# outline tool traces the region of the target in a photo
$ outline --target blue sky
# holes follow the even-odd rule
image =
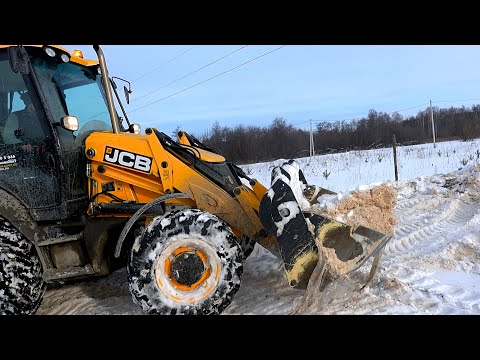
[[[223,126],[234,127],[240,124],[246,125],[269,126],[277,116],[300,128],[308,128],[308,121],[353,119],[368,115],[370,108],[387,113],[423,105],[400,113],[408,116],[424,109],[431,98],[434,106],[445,107],[478,104],[480,100],[466,101],[462,100],[480,99],[480,46],[470,45],[289,45],[218,77],[173,96],[160,100],[275,49],[282,45],[240,45],[102,45],[111,76],[117,76],[131,81],[133,88],[130,105],[125,105],[131,122],[139,123],[143,128],[154,127],[170,135],[177,126],[197,136],[204,134],[217,121]],[[80,49],[86,58],[96,58],[92,47],[88,45],[62,45],[69,50]],[[226,57],[211,65],[182,79],[186,75],[224,56]]]

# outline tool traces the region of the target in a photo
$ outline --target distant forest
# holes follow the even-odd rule
[[[393,134],[395,134],[397,146],[433,142],[430,107],[412,116],[405,117],[398,113],[391,114],[370,110],[367,116],[360,119],[348,121],[324,122],[316,122],[314,130],[314,136],[315,154],[321,154],[347,151],[356,149],[360,150],[392,146]],[[225,157],[234,163],[243,164],[267,161],[279,158],[293,158],[309,156],[309,131],[296,128],[283,118],[275,118],[270,126],[265,127],[237,125],[233,128],[223,127],[216,121],[210,130],[198,139],[205,144],[218,148]],[[465,141],[480,137],[480,105],[475,105],[471,107],[443,108],[433,107],[436,141],[446,141],[458,139]]]

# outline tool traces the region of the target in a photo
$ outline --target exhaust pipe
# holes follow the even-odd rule
[[[114,105],[113,97],[106,64],[105,58],[102,50],[99,45],[93,45],[93,47],[98,56],[100,68],[102,73],[102,78],[104,86],[107,99],[107,103],[111,121],[112,123],[113,133],[120,133],[119,124]]]

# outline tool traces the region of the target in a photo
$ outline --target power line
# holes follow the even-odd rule
[[[476,101],[480,101],[480,99],[470,99],[466,100],[454,100],[438,101],[434,101],[431,103],[444,103],[459,102]]]
[[[169,86],[176,82],[185,78],[211,65],[212,65],[234,53],[239,51],[248,46],[249,45],[245,45],[219,58],[214,61],[199,68],[187,74],[168,83],[144,95],[131,99],[134,100],[139,100],[146,97],[151,95],[157,92],[161,89]]]
[[[425,106],[426,106],[429,104],[427,103],[423,104],[422,104],[408,108],[394,111],[387,113],[388,114],[392,114],[397,112],[397,113],[409,110],[420,107]]]
[[[283,45],[281,46],[261,55],[241,64],[207,79],[174,93],[155,101],[133,110],[129,112],[131,113],[134,112],[149,106],[153,104],[161,101],[176,95],[180,93],[190,89],[204,83],[216,78],[227,73],[247,64],[272,53],[279,50],[288,45]]]
[[[303,121],[292,125],[292,126],[296,126],[301,124],[309,122],[311,120],[305,120],[307,121]],[[313,119],[312,121],[314,121]]]
[[[424,106],[429,106],[429,103],[425,103],[423,104],[422,104],[407,108],[386,113],[386,114],[390,114],[397,113],[413,109]],[[444,103],[459,102],[476,101],[480,101],[480,99],[469,99],[467,100],[454,100],[436,101],[432,101],[432,104],[437,103]],[[330,120],[312,120],[311,121],[316,123],[321,122],[329,122],[346,121],[350,121],[358,119],[356,118],[349,118],[351,119]],[[295,127],[302,124],[308,123],[310,120],[306,120],[290,125],[294,127]],[[443,119],[443,114],[442,116],[440,119]]]
[[[468,99],[466,100],[450,100],[436,101],[432,101],[432,104],[437,103],[448,103],[461,102],[476,101],[480,101],[480,99]],[[387,114],[399,113],[405,111],[413,109],[424,106],[429,106],[429,103],[425,103],[423,104],[422,104],[407,108],[386,113]],[[355,118],[350,118],[352,119],[331,120],[311,120],[311,121],[316,123],[321,122],[328,122],[347,121],[351,121],[357,119]],[[300,122],[292,125],[292,126],[296,126],[309,122],[309,120],[307,120]]]
[[[177,56],[171,59],[166,62],[159,65],[148,72],[142,75],[136,79],[131,82],[135,82],[150,74],[156,70],[179,58],[180,57],[194,48],[195,47],[191,47],[183,52]]]
[[[399,110],[397,110],[385,113],[386,114],[390,114],[397,113],[401,112],[428,105],[428,103],[424,103],[426,104],[422,104],[407,108]],[[317,123],[322,122],[328,122],[347,121],[352,121],[357,119],[357,117],[353,118],[343,119],[332,120],[334,119],[328,120],[313,120],[311,121]],[[306,120],[306,121],[301,122],[294,125],[292,126],[296,126],[307,122],[310,120]]]

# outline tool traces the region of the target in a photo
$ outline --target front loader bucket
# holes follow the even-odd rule
[[[278,247],[284,264],[287,280],[291,287],[300,288],[306,288],[313,270],[319,259],[319,244],[326,260],[327,269],[332,277],[337,277],[357,269],[371,256],[376,254],[391,238],[379,232],[363,226],[353,227],[322,215],[310,212],[310,203],[313,198],[307,199],[304,194],[312,194],[312,186],[308,185],[296,161],[291,160],[272,170],[272,186],[261,200],[259,212],[260,219],[268,235],[276,236],[278,240]],[[318,188],[314,193],[334,193],[324,189]]]

